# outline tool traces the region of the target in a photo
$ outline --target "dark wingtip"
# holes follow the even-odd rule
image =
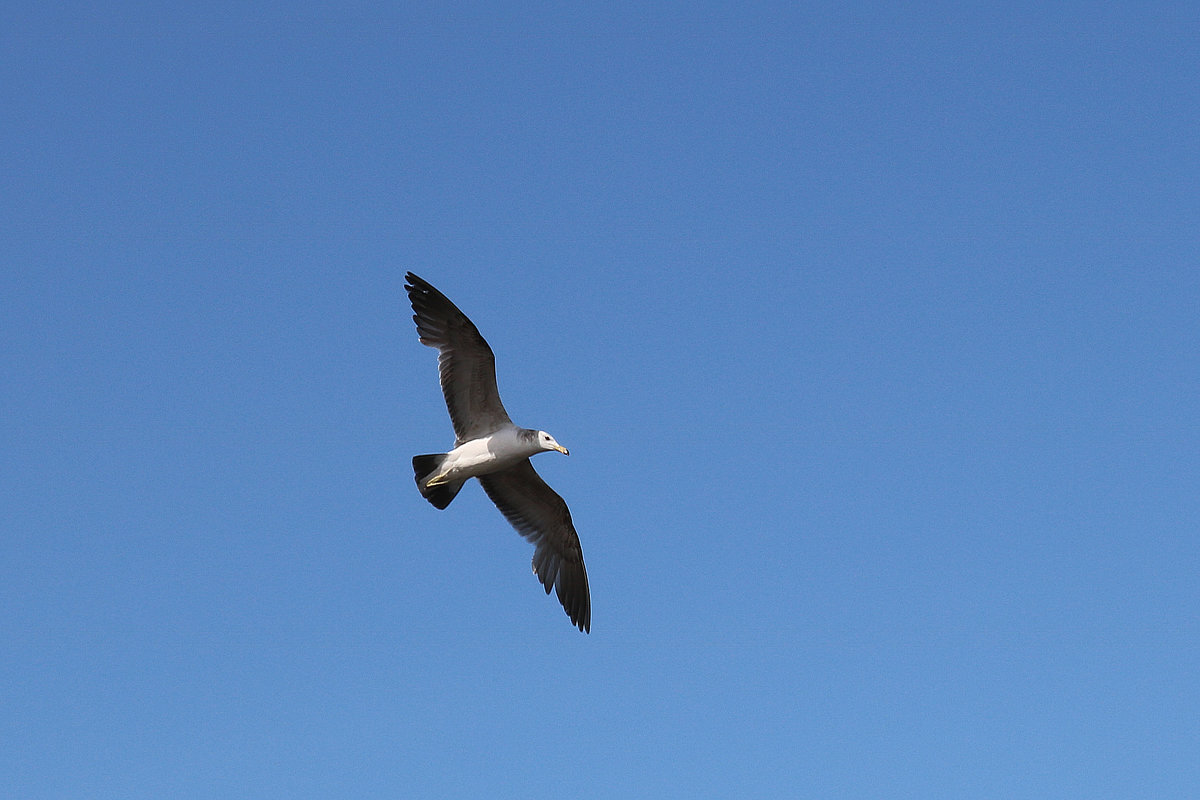
[[[585,567],[581,561],[572,563],[564,561],[561,557],[544,547],[539,547],[535,552],[533,560],[533,571],[548,596],[554,590],[560,604],[572,623],[581,631],[586,633],[590,633],[590,594]]]
[[[577,617],[572,620],[577,626],[581,632],[590,633],[590,598],[585,597],[581,608],[578,610]]]
[[[587,582],[586,572],[581,561],[578,565],[578,574],[559,575],[559,579],[556,583],[556,593],[561,604],[571,621],[581,632],[590,633],[590,592]],[[574,571],[574,565],[563,565],[559,568]]]
[[[417,294],[427,294],[433,289],[432,285],[409,270],[405,275],[405,283],[404,288],[411,298]]]

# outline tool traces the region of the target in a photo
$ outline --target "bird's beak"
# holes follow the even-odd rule
[[[555,449],[565,455],[569,455],[569,451],[564,447],[556,444],[554,449]]]

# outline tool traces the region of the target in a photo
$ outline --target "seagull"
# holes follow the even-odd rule
[[[438,509],[446,509],[468,479],[476,477],[491,500],[514,528],[536,546],[531,566],[548,595],[552,587],[572,623],[582,632],[590,632],[590,593],[579,539],[565,501],[543,481],[531,464],[530,457],[544,451],[570,452],[545,431],[520,428],[511,421],[500,399],[496,379],[494,353],[473,323],[442,293],[412,272],[407,272],[405,288],[411,301],[420,342],[439,351],[440,382],[456,437],[454,449],[447,453],[416,455],[412,460],[416,484],[421,494]]]

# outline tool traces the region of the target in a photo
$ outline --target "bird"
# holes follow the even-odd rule
[[[590,594],[581,545],[566,502],[536,472],[529,457],[552,450],[568,456],[570,452],[545,431],[518,427],[512,422],[501,401],[497,385],[494,353],[474,324],[445,295],[414,273],[406,272],[405,282],[420,343],[438,350],[440,383],[456,438],[454,448],[448,452],[413,456],[414,478],[421,495],[440,511],[446,509],[468,479],[476,477],[486,494],[512,526],[535,547],[531,568],[548,595],[552,588],[571,622],[582,632],[590,633]]]

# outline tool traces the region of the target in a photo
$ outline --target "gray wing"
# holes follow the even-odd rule
[[[567,506],[561,497],[544,482],[536,472],[529,460],[525,459],[515,466],[477,477],[486,493],[519,533],[534,544],[533,568],[548,595],[553,587],[561,604],[573,623],[582,631],[590,632],[590,594],[580,543]]]
[[[448,299],[431,285],[413,273],[407,272],[405,286],[414,311],[414,318],[421,343],[439,349],[439,368],[441,385],[458,444],[480,437],[512,424],[500,400],[496,380],[494,354],[473,323]]]

